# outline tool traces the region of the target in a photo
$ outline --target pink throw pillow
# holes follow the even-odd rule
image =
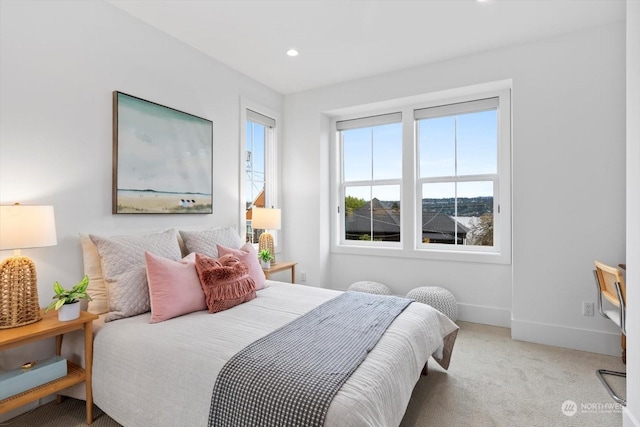
[[[182,315],[207,309],[204,295],[195,266],[195,254],[190,254],[180,261],[176,261],[161,257],[145,251],[146,270],[149,289],[151,310],[151,323],[159,322]]]
[[[229,254],[236,256],[240,261],[247,265],[249,272],[249,274],[255,282],[256,290],[260,290],[267,287],[265,275],[260,265],[256,251],[251,243],[247,243],[242,248],[238,249],[229,248],[218,244],[217,247],[218,255],[221,256]]]
[[[206,303],[210,313],[222,311],[256,298],[255,283],[248,273],[248,267],[236,257],[230,254],[225,255],[217,259],[196,253],[196,268],[205,297]]]

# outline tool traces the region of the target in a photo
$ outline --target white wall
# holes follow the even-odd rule
[[[78,232],[101,233],[158,230],[173,227],[206,227],[238,224],[240,206],[238,202],[240,165],[239,154],[239,122],[240,96],[245,97],[276,111],[282,110],[282,96],[104,2],[52,1],[3,1],[1,5],[0,61],[0,203],[51,204],[55,207],[58,243],[55,247],[23,251],[33,258],[38,269],[41,303],[48,302],[53,292],[51,286],[55,279],[69,283],[81,279],[82,263]],[[112,163],[112,93],[114,89],[212,120],[214,146],[213,215],[111,215]],[[0,254],[3,259],[9,251]]]
[[[594,258],[615,265],[625,260],[625,64],[624,23],[616,25],[537,44],[531,54],[521,58],[522,65],[529,68],[526,85],[514,100],[514,243],[512,336],[517,339],[611,354],[620,354],[619,332],[611,322],[599,316],[582,317],[582,301],[595,301],[595,286],[592,274]],[[595,334],[593,330],[613,332]]]
[[[52,284],[57,280],[70,286],[82,278],[83,269],[78,233],[86,232],[110,234],[161,230],[169,228],[203,228],[216,226],[237,225],[240,217],[239,188],[240,162],[239,158],[240,98],[249,99],[279,113],[282,109],[282,96],[102,1],[23,1],[1,0],[0,5],[0,204],[52,204],[55,208],[58,242],[56,247],[23,250],[23,254],[31,257],[37,265],[40,303],[46,306],[53,295]],[[213,215],[111,215],[112,129],[112,107],[111,94],[114,89],[213,120],[214,158]],[[12,367],[48,349],[0,352],[0,369]],[[2,251],[0,260],[12,254],[8,251]]]
[[[627,134],[627,238],[627,309],[627,406],[623,413],[623,427],[640,427],[640,285],[640,214],[640,32],[640,2],[632,0],[627,0],[627,57],[627,110],[626,114],[627,120],[626,126]]]
[[[283,210],[289,219],[284,247],[288,258],[294,257],[300,263],[298,272],[306,271],[309,284],[343,289],[356,280],[370,279],[388,284],[394,293],[402,295],[418,285],[441,285],[451,290],[459,302],[461,319],[513,327],[514,338],[619,355],[619,337],[615,335],[615,328],[602,318],[582,316],[582,301],[595,301],[595,288],[591,273],[595,257],[614,264],[624,260],[625,244],[625,60],[624,25],[617,24],[515,47],[503,49],[291,95],[285,97],[285,130],[283,152]],[[513,80],[513,261],[511,265],[464,263],[336,254],[327,255],[330,234],[326,228],[317,229],[317,223],[325,224],[329,213],[328,124],[325,112],[361,105],[505,79]]]

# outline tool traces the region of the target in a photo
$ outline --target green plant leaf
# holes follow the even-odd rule
[[[85,275],[81,282],[80,282],[74,286],[72,290],[76,291],[77,292],[83,293],[85,292],[87,288],[89,283],[89,279],[87,275]]]
[[[55,308],[57,310],[65,304],[65,300],[61,299],[55,303],[54,309]]]
[[[55,304],[56,306],[57,301],[54,301],[50,303],[45,310],[45,313],[49,311],[54,308]]]
[[[64,289],[60,283],[56,281],[54,284],[54,289],[55,293],[59,295],[60,294],[64,292]]]
[[[269,249],[263,249],[259,251],[258,258],[265,262],[273,259],[273,257]]]
[[[74,303],[81,299],[86,299],[92,302],[92,299],[86,292],[90,280],[86,274],[82,280],[69,290],[66,290],[57,280],[54,284],[55,295],[53,297],[54,301],[46,308],[45,312],[54,309],[58,310],[62,305]]]

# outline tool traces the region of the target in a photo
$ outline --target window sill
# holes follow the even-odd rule
[[[331,252],[333,254],[344,254],[370,256],[391,257],[415,259],[462,262],[468,262],[494,264],[511,264],[511,260],[510,253],[482,252],[461,251],[449,250],[417,249],[411,249],[384,247],[371,247],[343,245],[333,245]]]

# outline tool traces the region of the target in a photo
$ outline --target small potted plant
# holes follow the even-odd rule
[[[270,250],[265,248],[265,249],[260,250],[258,254],[258,258],[259,258],[261,263],[261,267],[266,269],[270,268],[271,260],[273,260],[273,257],[270,251]]]
[[[58,311],[58,317],[60,321],[66,321],[73,320],[79,317],[80,307],[80,300],[85,299],[91,302],[92,298],[86,292],[90,280],[86,274],[83,279],[69,290],[64,289],[62,285],[57,280],[54,284],[55,295],[53,296],[53,300],[46,309],[45,312],[54,309]]]

